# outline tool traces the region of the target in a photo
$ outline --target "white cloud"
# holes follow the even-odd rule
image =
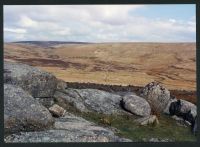
[[[25,15],[24,15],[20,17],[19,25],[23,27],[38,27],[38,23],[27,16]]]
[[[9,40],[16,40],[20,38],[16,36],[16,31],[26,37],[21,37],[21,39],[32,40],[46,40],[79,41],[99,42],[103,41],[107,42],[116,41],[161,41],[165,42],[168,41],[172,42],[189,41],[195,41],[196,23],[195,17],[193,15],[188,21],[175,19],[172,17],[168,19],[147,18],[141,15],[134,15],[137,10],[142,9],[146,5],[90,5],[86,5],[82,6],[78,5],[70,5],[66,6],[62,5],[63,6],[4,6],[4,24],[5,38]]]
[[[23,34],[27,32],[25,29],[18,29],[14,28],[16,29],[12,28],[4,28],[4,31],[7,32],[21,34]]]

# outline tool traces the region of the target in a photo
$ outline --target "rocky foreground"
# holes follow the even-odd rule
[[[151,124],[159,125],[159,121],[158,114],[168,114],[170,119],[174,118],[192,127],[193,133],[196,133],[197,123],[197,106],[185,100],[178,100],[174,97],[170,95],[170,91],[158,83],[154,82],[148,84],[142,89],[141,89],[139,94],[132,92],[123,93],[123,95],[119,93],[113,93],[95,89],[79,89],[71,88],[63,81],[56,79],[56,77],[51,74],[30,66],[23,64],[4,62],[4,118],[5,142],[123,142],[138,141],[117,135],[118,130],[109,125],[105,126],[100,125],[85,119],[73,112],[77,112],[86,114],[88,113],[112,116],[114,115],[120,117],[124,115],[135,118],[133,122],[137,125],[147,126]],[[143,141],[173,141],[175,140],[151,138],[151,139]],[[106,124],[110,124],[109,120],[101,120]],[[68,111],[71,109],[76,111]]]

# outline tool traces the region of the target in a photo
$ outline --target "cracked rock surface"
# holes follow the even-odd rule
[[[39,69],[32,67],[28,65],[17,63],[8,62],[4,62],[4,83],[6,83],[19,86],[20,87],[31,94],[34,98],[37,97],[37,98],[42,97],[52,97],[54,93],[56,88],[57,80],[55,76],[47,72],[44,72]]]
[[[82,118],[66,112],[65,116],[56,119],[54,126],[52,129],[46,131],[28,132],[21,132],[17,134],[13,134],[8,136],[4,139],[6,143],[7,142],[130,142],[131,140],[129,139],[121,138],[113,134],[115,133],[111,130],[111,129],[98,126],[97,125]]]
[[[15,133],[21,131],[31,131],[42,130],[50,128],[53,124],[54,120],[52,116],[48,110],[30,95],[30,94],[19,87],[12,85],[8,84],[4,84],[4,129],[5,133]]]

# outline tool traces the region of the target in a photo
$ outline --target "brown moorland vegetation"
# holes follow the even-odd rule
[[[158,81],[171,90],[177,90],[196,91],[196,43],[94,43],[78,44],[74,43],[68,44],[55,44],[49,47],[40,46],[39,44],[15,43],[5,43],[4,48],[4,60],[8,60],[32,65],[52,73],[57,76],[57,78],[65,80],[66,82],[93,83],[111,85],[125,85],[143,86],[152,81]],[[183,96],[180,92],[177,96]],[[191,98],[194,99],[194,92]]]

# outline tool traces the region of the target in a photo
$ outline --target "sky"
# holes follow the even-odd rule
[[[25,41],[67,41],[90,42],[196,42],[196,13],[195,4],[163,5],[161,5],[39,5],[22,5],[4,5],[4,42]]]

